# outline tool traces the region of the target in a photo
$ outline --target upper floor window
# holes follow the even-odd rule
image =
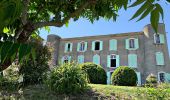
[[[131,39],[126,39],[126,45],[125,43],[126,49],[131,50],[135,50],[139,48],[139,43],[138,38],[129,38]]]
[[[109,41],[109,44],[110,50],[115,50],[116,52],[117,48],[117,40],[115,39],[113,39]]]
[[[77,51],[81,51],[82,52],[87,50],[87,42],[79,42],[77,45]]]
[[[72,50],[72,43],[65,43],[65,52],[71,52]]]
[[[110,67],[116,67],[116,55],[111,55],[110,58]]]
[[[135,48],[135,39],[130,39],[129,42],[129,48]]]
[[[107,67],[115,67],[113,68],[119,67],[119,62],[120,64],[119,59],[120,61],[119,56],[120,55],[110,54],[112,55],[108,55],[107,58]]]
[[[154,43],[157,44],[163,44],[165,42],[164,35],[162,34],[157,33],[155,34],[154,35]]]
[[[103,41],[93,41],[92,44],[92,50],[94,51],[98,51],[103,49]]]
[[[165,65],[164,59],[164,55],[163,52],[157,52],[155,53],[156,57],[156,65]]]
[[[137,55],[135,54],[128,54],[128,66],[130,67],[137,68],[138,63],[137,59]]]

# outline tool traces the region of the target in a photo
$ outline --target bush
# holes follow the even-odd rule
[[[46,76],[44,81],[47,86],[52,90],[60,94],[66,93],[65,94],[69,93],[73,94],[76,93],[83,92],[83,90],[87,88],[87,79],[86,75],[80,68],[77,64],[73,63],[68,63],[66,64],[65,64],[55,67],[51,72],[46,74],[48,76]]]
[[[25,86],[33,84],[38,84],[42,83],[42,76],[44,73],[45,72],[49,70],[48,62],[50,58],[50,53],[48,52],[48,48],[45,46],[43,46],[42,42],[36,41],[31,44],[34,46],[36,53],[36,59],[34,60],[30,57],[28,60],[23,62],[20,66],[20,72],[19,70],[20,75],[23,75],[23,85]]]
[[[157,79],[155,75],[153,74],[152,74],[148,75],[148,77],[146,79],[146,86],[153,87],[157,85]]]
[[[90,83],[99,84],[106,84],[107,80],[107,78],[105,70],[100,66],[93,63],[85,63],[80,65],[81,69],[87,73],[89,80]]]
[[[137,82],[137,76],[134,70],[130,68],[125,66],[122,66],[118,68],[113,72],[112,77],[112,83],[113,85],[128,86],[136,86]]]

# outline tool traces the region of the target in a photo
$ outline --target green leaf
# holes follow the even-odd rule
[[[139,21],[146,17],[153,9],[154,7],[154,5],[151,6],[147,9],[145,11],[137,21]]]
[[[36,53],[35,48],[32,48],[31,51],[32,57],[35,62],[36,57]]]
[[[66,28],[67,27],[69,26],[69,22],[68,20],[65,24]]]
[[[166,0],[166,1],[170,3],[170,0]]]
[[[157,10],[158,10],[161,15],[163,21],[164,18],[164,15],[162,7],[157,3],[155,5]]]
[[[14,61],[15,58],[20,45],[21,44],[15,43],[14,42],[11,48],[8,53],[7,58],[10,58],[12,63],[13,60]]]
[[[145,2],[136,12],[130,20],[131,20],[137,17],[141,14],[143,13],[141,12],[144,12],[147,8],[148,10],[149,5],[148,2]]]
[[[128,7],[133,7],[143,3],[145,0],[136,0],[136,2],[135,2],[131,5]]]
[[[150,18],[151,24],[156,33],[157,33],[158,26],[159,20],[160,15],[159,17],[159,11],[155,8],[151,13],[151,17]]]
[[[19,62],[22,62],[22,60],[26,54],[25,52],[27,49],[27,44],[21,44],[19,50]]]
[[[10,31],[6,26],[3,30],[3,33],[8,33]]]
[[[12,42],[4,42],[1,48],[1,52],[0,50],[1,56],[1,63],[5,63],[3,62],[5,61],[9,51],[12,45],[13,45]]]

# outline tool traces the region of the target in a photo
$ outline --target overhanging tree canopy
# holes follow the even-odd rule
[[[0,23],[0,32],[0,36],[3,37],[3,41],[0,42],[11,41],[15,43],[17,42],[20,43],[26,43],[31,35],[36,33],[40,27],[41,28],[51,26],[61,27],[68,24],[69,20],[73,18],[76,22],[80,17],[85,18],[89,20],[93,23],[95,20],[99,20],[100,18],[111,19],[115,22],[118,15],[118,11],[122,8],[126,10],[130,7],[141,6],[133,16],[131,19],[133,19],[137,17],[139,17],[139,21],[140,20],[144,18],[149,14],[151,14],[150,18],[151,22],[152,25],[156,32],[157,32],[157,28],[160,16],[163,18],[163,11],[161,6],[160,5],[158,0],[136,0],[132,2],[131,0],[1,0],[0,3]],[[7,63],[3,64],[1,60],[0,64],[4,66],[8,66],[11,62],[6,64]],[[6,32],[1,30],[5,28],[3,27],[7,27],[9,31]],[[170,0],[166,0],[166,2],[170,3]],[[14,32],[14,36],[10,35]],[[5,58],[4,62],[9,60],[6,59]],[[1,48],[0,52],[3,49]],[[3,69],[7,67],[2,68]]]

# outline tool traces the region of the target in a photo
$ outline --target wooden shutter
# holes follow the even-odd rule
[[[92,44],[92,49],[94,52],[95,48],[95,41],[93,41]]]
[[[110,84],[111,82],[111,77],[110,72],[107,72],[107,84]]]
[[[157,65],[164,65],[164,56],[162,52],[156,52],[156,61]]]
[[[108,55],[107,58],[107,67],[110,67],[111,64],[110,59],[110,55]]]
[[[126,39],[125,41],[125,45],[126,49],[130,50],[129,49],[129,39]]]
[[[70,64],[71,60],[71,56],[69,56],[68,61]]]
[[[165,39],[163,34],[160,34],[160,43],[164,44],[165,43]]]
[[[140,86],[141,86],[141,73],[140,72],[136,72],[137,78],[137,85]]]
[[[70,52],[72,52],[73,47],[73,43],[70,43]]]
[[[80,51],[80,43],[77,43],[77,51]]]
[[[135,54],[129,54],[128,57],[128,63],[129,67],[137,68],[137,55]]]
[[[120,65],[120,59],[119,55],[116,55],[116,67],[119,67]]]
[[[84,63],[84,56],[83,55],[79,55],[78,58],[78,62],[79,64]]]
[[[61,64],[64,64],[64,55],[61,59]]]
[[[109,44],[110,50],[117,50],[117,40],[113,39],[109,41]]]
[[[168,82],[170,82],[170,74],[169,73],[165,73],[165,78],[166,82],[170,83]]]
[[[87,49],[88,43],[86,41],[85,44],[85,52]]]
[[[93,63],[94,63],[99,65],[100,63],[100,56],[98,55],[94,55],[93,58]]]
[[[100,50],[103,50],[103,41],[100,41]]]
[[[64,49],[65,53],[68,51],[68,43],[65,43],[65,51]]]
[[[139,47],[139,43],[138,39],[139,38],[135,39],[135,49],[138,49]]]

